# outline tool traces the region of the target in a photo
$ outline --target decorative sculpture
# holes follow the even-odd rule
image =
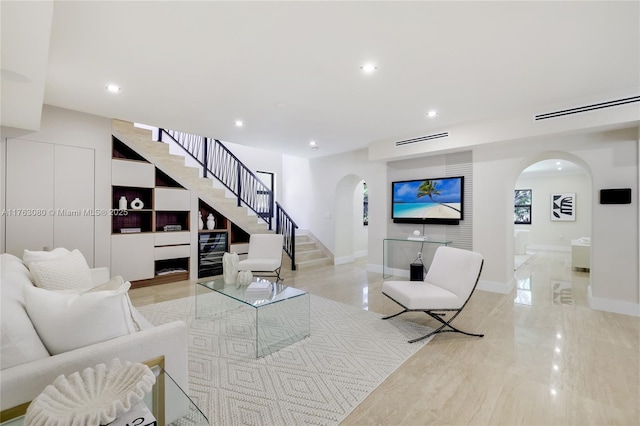
[[[229,254],[228,252],[223,254],[222,260],[223,266],[223,275],[225,284],[232,284],[237,282],[238,278],[238,266],[239,258],[238,254],[234,252]]]
[[[251,271],[240,271],[238,272],[237,283],[240,285],[248,285],[252,282],[253,276]]]
[[[122,362],[118,359],[113,359],[109,366],[101,363],[94,368],[87,368],[80,372],[73,373],[68,376],[61,375],[31,402],[27,410],[24,425],[29,426],[52,425],[100,425],[110,423],[126,412],[143,399],[145,394],[151,391],[156,379],[154,374],[148,366],[140,363]]]

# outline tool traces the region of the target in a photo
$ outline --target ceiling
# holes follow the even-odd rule
[[[520,178],[548,177],[572,175],[583,175],[587,178],[587,173],[584,168],[575,163],[561,159],[549,159],[534,163],[523,170],[520,175]]]
[[[526,115],[640,94],[640,10],[638,2],[593,1],[511,2],[365,2],[173,1],[110,2],[90,1],[14,2],[2,0],[2,125],[34,130],[39,127],[42,103],[104,116],[160,126],[303,157],[315,157],[364,148],[373,142],[421,136],[473,121],[497,118],[519,112]],[[369,60],[378,66],[374,73],[366,76],[359,67]],[[118,94],[107,93],[104,86],[114,82],[123,88]],[[439,111],[434,119],[425,115],[431,109]],[[246,124],[239,129],[233,123],[239,118]],[[311,139],[317,142],[317,151],[309,148]]]

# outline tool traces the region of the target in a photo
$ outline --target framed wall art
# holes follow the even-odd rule
[[[576,193],[557,193],[555,194],[551,194],[551,221],[576,221]]]
[[[531,189],[521,189],[519,190],[515,190],[514,203],[514,224],[531,224],[532,191]]]

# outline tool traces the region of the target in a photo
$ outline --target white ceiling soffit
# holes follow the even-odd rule
[[[0,78],[1,105],[0,114],[2,126],[31,130],[39,130],[44,96],[53,9],[53,1],[0,1],[0,29],[1,45]]]

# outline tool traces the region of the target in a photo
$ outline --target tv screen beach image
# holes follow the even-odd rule
[[[393,218],[400,219],[427,219],[431,218],[462,219],[461,208],[461,179],[457,178],[437,179],[400,182],[393,183]]]

